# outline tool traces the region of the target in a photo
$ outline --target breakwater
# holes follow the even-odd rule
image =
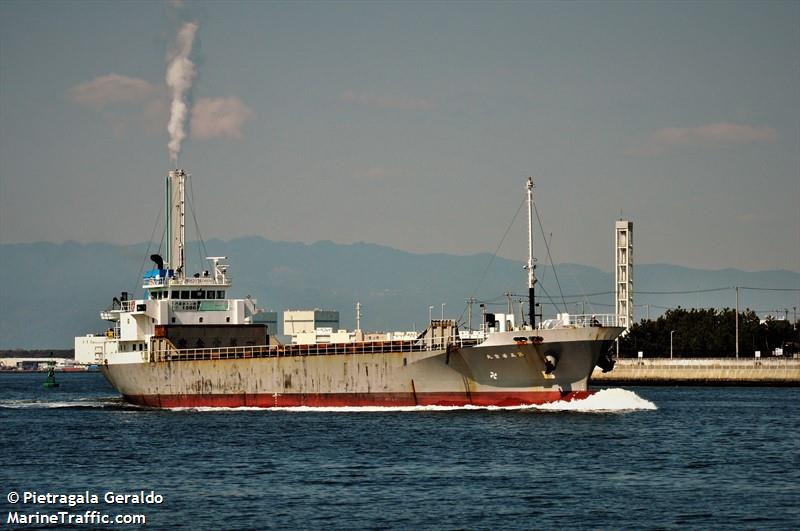
[[[800,359],[781,359],[771,358],[761,359],[706,358],[702,359],[617,359],[614,370],[605,374],[597,367],[592,374],[592,382],[601,385],[643,384],[648,385],[749,385],[800,386]]]

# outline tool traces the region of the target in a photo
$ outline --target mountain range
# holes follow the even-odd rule
[[[444,317],[467,320],[466,299],[472,296],[478,301],[473,306],[473,324],[479,320],[481,302],[488,311],[505,312],[508,303],[504,293],[513,293],[514,311],[518,313],[520,296],[527,294],[525,273],[520,263],[487,254],[462,256],[443,254],[415,254],[371,243],[337,244],[326,240],[312,244],[272,241],[255,236],[230,240],[211,240],[204,243],[210,255],[229,257],[233,282],[231,297],[253,296],[263,308],[281,312],[285,309],[320,308],[339,310],[342,328],[354,328],[356,301],[362,304],[362,328],[369,331],[423,329],[430,315],[440,318],[444,302]],[[67,242],[59,244],[46,243],[0,244],[0,259],[6,280],[0,289],[0,348],[70,348],[75,335],[104,331],[106,325],[97,315],[123,290],[142,298],[140,275],[153,266],[147,257],[157,250],[147,244],[123,245]],[[800,302],[800,273],[786,270],[747,272],[733,269],[703,270],[665,264],[635,264],[634,275],[636,319],[655,318],[669,307],[735,307],[735,285],[756,289],[740,289],[740,307],[791,319]],[[536,272],[540,280],[536,295],[546,317],[565,310],[571,313],[613,313],[614,273],[578,264],[557,264],[554,268],[540,264]],[[188,271],[207,269],[208,264],[200,265],[202,255],[189,246]]]

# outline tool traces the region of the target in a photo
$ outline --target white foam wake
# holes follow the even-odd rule
[[[425,412],[466,411],[532,411],[598,413],[638,411],[643,410],[656,410],[658,406],[629,390],[613,388],[601,390],[585,399],[568,401],[559,401],[540,405],[498,406],[477,406],[473,405],[455,406],[438,406],[434,405],[420,406],[357,406],[323,407],[298,406],[265,408],[253,407],[238,407],[234,408],[220,407],[184,407],[168,408],[175,411],[220,412],[243,411],[266,411],[305,412],[317,413],[321,412],[350,413]]]
[[[630,390],[615,388],[601,390],[583,400],[561,401],[534,406],[539,410],[552,411],[599,412],[619,412],[643,410],[654,410],[658,409],[654,403],[641,397]]]
[[[86,399],[80,399],[68,401],[60,401],[28,399],[12,400],[0,401],[0,409],[49,409],[72,408],[112,408],[116,407],[129,408],[137,407],[123,401],[121,397],[93,397]]]

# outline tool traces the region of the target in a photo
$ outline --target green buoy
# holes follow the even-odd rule
[[[43,385],[44,388],[55,388],[59,387],[59,383],[55,380],[55,362],[49,362],[47,378]]]

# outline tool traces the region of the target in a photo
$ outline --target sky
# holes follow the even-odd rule
[[[176,57],[179,31],[189,22],[197,26],[188,58],[195,66],[186,95],[185,139],[180,143],[178,164],[192,174],[192,198],[203,239],[255,236],[276,240],[378,243],[415,253],[494,253],[521,203],[527,176],[534,176],[537,206],[555,263],[572,262],[613,270],[614,221],[622,217],[633,220],[635,259],[641,263],[669,263],[707,269],[800,269],[800,2],[148,2],[4,1],[0,2],[0,243],[80,241],[123,244],[148,241],[161,220],[163,177],[172,167],[167,144],[172,96],[166,82],[168,60]],[[524,260],[527,250],[523,210],[499,250],[504,257]],[[541,261],[546,259],[540,232],[535,246]]]

